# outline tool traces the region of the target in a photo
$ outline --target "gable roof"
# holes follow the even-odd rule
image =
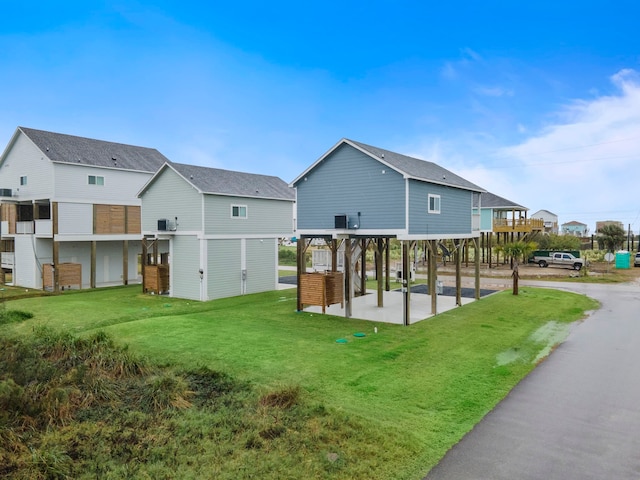
[[[494,194],[490,192],[483,192],[480,199],[474,196],[473,201],[473,206],[478,208],[478,199],[480,202],[481,208],[508,209],[523,210],[527,212],[528,208]]]
[[[156,149],[111,142],[39,130],[19,126],[16,133],[21,132],[33,142],[52,162],[120,169],[153,173],[169,160]]]
[[[545,209],[542,209],[538,211],[531,215],[531,218],[535,218],[540,215],[545,215],[545,211],[549,216],[556,217],[557,217],[557,215]]]
[[[343,144],[349,145],[385,165],[401,173],[404,177],[427,182],[437,184],[479,192],[484,192],[485,190],[448,170],[432,162],[415,158],[355,141],[343,138],[319,159],[294,180],[290,185],[294,185],[334,151]]]
[[[587,225],[581,222],[575,221],[568,221],[570,222],[563,223],[562,226],[582,226],[586,227]]]
[[[164,165],[147,183],[137,195],[141,196],[151,183],[168,168],[173,170],[202,194],[222,195],[295,201],[295,192],[279,177],[233,171],[207,167],[175,163],[171,162]]]

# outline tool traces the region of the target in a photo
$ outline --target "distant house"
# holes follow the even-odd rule
[[[544,220],[534,218],[527,218],[528,208],[489,192],[484,192],[478,198],[474,198],[474,214],[480,213],[480,223],[482,254],[482,262],[488,261],[491,268],[493,259],[492,249],[494,244],[494,233],[496,244],[524,239],[534,232],[541,232],[544,228]]]
[[[478,211],[480,205],[480,231],[483,233],[504,233],[508,234],[513,233],[520,235],[542,230],[544,226],[543,220],[527,218],[528,208],[489,192],[483,192],[480,197],[474,200],[474,213]]]
[[[142,205],[142,229],[145,240],[145,275],[157,275],[158,266],[166,277],[161,286],[145,281],[145,288],[167,292],[170,296],[198,300],[207,300],[277,289],[278,280],[278,239],[293,236],[294,191],[282,180],[276,177],[166,162],[139,192]]]
[[[561,231],[563,235],[571,235],[579,237],[584,237],[588,236],[588,228],[586,224],[576,221],[571,221],[561,225]]]
[[[58,289],[121,284],[138,281],[138,256],[141,252],[140,201],[136,196],[137,192],[168,159],[154,149],[18,127],[0,158],[0,230],[3,271],[13,284],[31,288]]]
[[[559,234],[558,220],[558,216],[555,214],[547,210],[540,210],[531,215],[531,218],[535,219],[539,219],[543,220],[544,224],[544,233],[551,234]]]
[[[623,230],[624,230],[624,226],[621,221],[608,220],[606,221],[597,221],[596,224],[596,233],[598,233],[602,227],[610,225],[614,225],[617,226]]]

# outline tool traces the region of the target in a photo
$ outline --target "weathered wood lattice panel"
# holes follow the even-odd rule
[[[68,288],[72,286],[82,287],[82,265],[78,263],[62,263],[58,265],[58,283],[61,289]],[[52,264],[43,264],[43,287],[46,289],[54,289],[54,274]]]
[[[94,204],[94,234],[137,234],[141,233],[141,211],[140,206],[109,205],[105,204]]]
[[[141,206],[126,206],[126,233],[133,234],[137,234],[141,233]]]
[[[8,224],[8,232],[3,233],[15,234],[16,232],[17,210],[17,206],[14,204],[3,203],[0,208],[2,209],[0,213],[2,221],[6,221]]]
[[[94,234],[125,234],[125,206],[121,205],[108,205],[96,204],[94,207]]]
[[[143,277],[144,279],[143,292],[152,292],[157,294],[161,294],[169,291],[169,265],[145,265]]]
[[[328,272],[326,273],[305,273],[300,276],[299,292],[302,305],[308,305],[321,306],[324,314],[327,306],[339,303],[344,307],[344,281],[342,272]]]

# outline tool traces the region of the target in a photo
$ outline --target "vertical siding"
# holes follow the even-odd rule
[[[246,256],[247,284],[246,293],[254,293],[273,290],[277,289],[276,280],[276,247],[277,239],[273,238],[269,239],[246,239]]]
[[[209,299],[214,299],[240,295],[241,293],[241,241],[228,239],[226,240],[211,240],[207,241],[208,274],[208,290],[207,295]]]
[[[145,173],[76,165],[55,163],[54,179],[56,187],[56,198],[84,200],[89,199],[94,203],[119,204],[126,204],[139,205],[140,201],[137,197],[137,193],[151,177],[151,173]],[[88,175],[104,176],[104,185],[88,185]]]
[[[200,265],[200,241],[194,236],[184,236],[176,235],[172,240],[172,257],[170,262],[171,276],[171,282],[170,289],[172,297],[200,300],[200,277],[199,273]]]
[[[201,214],[201,194],[169,168],[166,168],[147,189],[142,196],[141,216],[142,220],[142,231],[157,231],[157,219],[168,219],[173,221],[178,216],[178,231],[201,231],[202,227]]]
[[[306,180],[301,179],[297,186],[297,225],[299,229],[334,229],[334,217],[338,214],[346,214],[353,218],[357,218],[357,212],[361,212],[359,228],[370,229],[405,229],[405,184],[403,176],[378,161],[347,145],[342,145],[328,156],[309,173]]]
[[[13,195],[17,195],[19,199],[50,198],[53,194],[54,185],[53,179],[53,165],[37,147],[23,134],[19,134],[0,169],[0,188],[12,188]],[[27,185],[20,186],[20,176],[27,176]]]
[[[271,235],[280,237],[291,236],[293,232],[293,202],[285,201],[226,196],[212,195],[205,195],[205,233],[217,235],[222,234],[236,235],[251,234]],[[247,218],[231,218],[231,205],[247,205]]]
[[[409,185],[409,219],[410,225],[409,234],[416,235],[445,235],[468,234],[472,233],[472,192],[445,186],[410,180]],[[428,194],[440,195],[441,209],[440,214],[428,213]]]
[[[34,244],[35,240],[32,235],[19,235],[15,237],[15,261],[13,275],[13,281],[14,285],[29,288],[37,289],[42,288],[41,269],[41,263],[50,263],[50,258],[40,258],[38,263],[34,254]]]

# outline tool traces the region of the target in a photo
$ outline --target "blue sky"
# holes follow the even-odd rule
[[[640,5],[635,1],[602,2],[588,1],[486,2],[371,1],[365,2],[70,1],[5,3],[0,26],[0,145],[8,142],[17,125],[156,148],[174,161],[278,176],[288,183],[343,137],[433,161],[492,192],[537,211],[544,208],[559,215],[561,223],[576,220],[587,224],[593,233],[596,220],[618,220],[640,233],[640,204],[634,195],[640,184],[640,38],[637,25]]]

